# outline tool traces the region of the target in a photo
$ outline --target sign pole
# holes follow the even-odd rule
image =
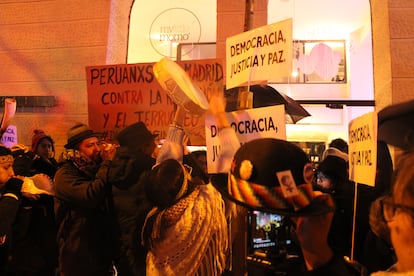
[[[354,207],[353,214],[352,233],[351,250],[351,254],[350,259],[353,260],[354,260],[354,254],[355,238],[356,220],[357,201],[358,195],[358,184],[359,183],[355,182],[354,193]]]

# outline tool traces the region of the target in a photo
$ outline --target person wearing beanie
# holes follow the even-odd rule
[[[42,194],[35,200],[22,202],[25,209],[31,209],[28,215],[31,219],[25,235],[20,235],[20,239],[14,242],[19,245],[9,269],[16,274],[25,274],[25,271],[31,271],[36,274],[41,275],[54,275],[57,268],[57,248],[56,235],[57,229],[54,216],[54,197],[50,194]],[[53,179],[58,167],[58,164],[54,157],[54,145],[53,139],[42,130],[35,128],[32,138],[32,143],[30,148],[17,146],[12,148],[12,154],[14,157],[13,168],[15,173],[20,176],[33,177],[31,176],[43,174],[48,176],[53,185],[52,190],[54,190],[54,186]]]
[[[31,152],[35,152],[39,151],[39,153],[38,154],[43,156],[41,157],[51,157],[54,153],[54,142],[51,136],[46,134],[43,130],[39,129],[35,129],[33,132],[31,148]],[[45,141],[46,140],[50,143],[47,143],[48,147],[44,147],[49,150],[44,152],[44,153],[39,150],[38,149],[39,145],[41,145],[41,143]]]
[[[58,167],[58,163],[54,156],[55,153],[54,142],[50,135],[47,135],[43,130],[37,129],[34,131],[32,139],[31,151],[35,156],[31,168],[34,172],[39,173],[44,173],[53,179]]]
[[[55,215],[58,228],[57,239],[59,246],[58,269],[60,274],[68,276],[74,275],[78,276],[87,275],[108,275],[112,267],[113,252],[111,224],[111,188],[107,177],[109,168],[116,151],[115,147],[101,152],[100,135],[84,124],[78,123],[67,131],[67,142],[62,157],[62,163],[55,175]]]

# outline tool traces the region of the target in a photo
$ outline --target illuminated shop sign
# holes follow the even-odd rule
[[[187,9],[181,8],[171,8],[160,13],[153,21],[150,27],[149,40],[154,50],[161,55],[167,57],[175,57],[176,53],[177,45],[181,43],[197,43],[200,41],[201,33],[201,25],[199,20],[193,12]],[[187,51],[191,52],[191,48]],[[188,53],[182,53],[187,55]]]

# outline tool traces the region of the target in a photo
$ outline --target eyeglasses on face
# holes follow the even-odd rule
[[[398,212],[404,212],[409,213],[414,219],[414,208],[409,206],[397,203],[394,202],[391,196],[389,196],[382,198],[380,202],[383,214],[385,221],[389,222],[393,220],[395,216]]]

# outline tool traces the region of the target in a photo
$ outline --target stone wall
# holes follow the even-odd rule
[[[413,51],[414,47],[414,1],[410,0],[389,0],[389,19],[391,59],[392,77],[392,103],[397,103],[409,99],[414,99],[414,55]]]
[[[6,0],[0,2],[0,96],[56,96],[56,105],[51,107],[33,108],[19,108],[11,124],[17,125],[19,142],[27,145],[31,143],[32,131],[37,128],[42,128],[56,140],[57,151],[62,150],[63,145],[66,141],[66,131],[76,122],[87,122],[87,99],[85,66],[101,64],[105,64],[110,2],[106,0],[83,1],[79,0],[60,0],[34,1]]]

